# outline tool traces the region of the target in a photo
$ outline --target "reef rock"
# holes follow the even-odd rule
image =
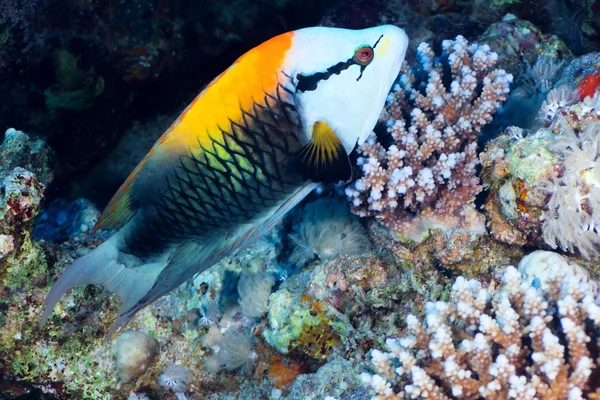
[[[119,337],[115,340],[113,350],[119,378],[124,381],[131,381],[137,378],[145,372],[154,362],[159,350],[159,344],[152,336],[140,331],[126,331],[119,335]]]

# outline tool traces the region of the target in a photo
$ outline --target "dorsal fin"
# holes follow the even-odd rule
[[[352,175],[352,170],[349,158],[341,141],[326,121],[316,121],[313,126],[313,130],[310,142],[303,148],[297,158],[297,168],[304,178],[314,182],[335,183],[351,179]]]
[[[99,229],[117,229],[123,227],[135,214],[139,210],[139,205],[134,197],[133,185],[147,161],[153,153],[153,149],[151,149],[144,159],[137,166],[119,188],[105,208],[94,228],[94,233]]]

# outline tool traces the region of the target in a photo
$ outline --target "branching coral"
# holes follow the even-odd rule
[[[364,175],[345,190],[352,204],[354,212],[361,216],[374,216],[383,224],[410,237],[418,237],[431,225],[452,228],[482,229],[482,217],[474,210],[473,199],[482,190],[476,175],[477,157],[477,137],[482,127],[491,121],[493,115],[506,99],[513,76],[500,69],[491,70],[497,61],[497,56],[487,45],[469,44],[461,35],[454,40],[444,40],[442,57],[437,58],[428,44],[423,43],[416,49],[421,69],[410,69],[404,64],[399,82],[390,94],[382,118],[394,143],[385,148],[373,134],[359,149],[360,157],[358,161]]]
[[[425,324],[410,314],[406,319],[409,336],[385,341],[390,352],[372,351],[371,358],[376,374],[363,373],[361,377],[366,386],[375,394],[374,399],[425,398],[434,399],[464,398],[469,399],[580,399],[598,389],[598,384],[591,376],[597,368],[597,356],[600,345],[597,332],[600,327],[600,298],[592,286],[573,276],[556,275],[549,280],[547,290],[528,284],[514,267],[508,267],[503,275],[502,284],[498,290],[483,288],[480,282],[459,277],[452,288],[451,302],[427,303]]]

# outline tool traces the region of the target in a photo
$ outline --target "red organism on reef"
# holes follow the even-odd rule
[[[576,89],[579,95],[579,99],[582,100],[588,96],[593,97],[597,89],[600,84],[600,71],[596,72],[588,75],[583,78],[578,85]]]

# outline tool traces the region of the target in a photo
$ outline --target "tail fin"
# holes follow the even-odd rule
[[[317,185],[307,184],[301,188],[276,209],[271,215],[256,223],[238,227],[238,231],[232,231],[229,237],[217,232],[212,238],[201,243],[185,242],[164,250],[160,256],[154,257],[151,263],[145,263],[138,258],[119,250],[127,248],[123,239],[129,227],[133,228],[136,223],[134,218],[124,228],[94,250],[78,259],[66,269],[52,288],[46,298],[42,317],[40,323],[44,325],[58,302],[69,289],[84,284],[94,284],[118,295],[123,302],[118,318],[106,338],[120,327],[128,323],[137,312],[172,290],[197,273],[208,268],[224,257],[235,251],[240,251],[248,246],[265,231],[269,229]]]
[[[123,254],[119,250],[122,239],[121,231],[119,232],[91,252],[79,258],[65,270],[54,285],[45,299],[44,311],[39,324],[43,326],[47,321],[55,306],[69,289],[85,284],[92,284],[102,287],[110,292],[118,295],[123,302],[121,309],[128,310],[145,296],[155,283],[156,278],[167,263],[168,253],[151,263],[145,264],[138,262],[132,262],[126,259],[133,257]],[[107,336],[111,335],[115,330],[129,321],[128,319],[115,324]]]

